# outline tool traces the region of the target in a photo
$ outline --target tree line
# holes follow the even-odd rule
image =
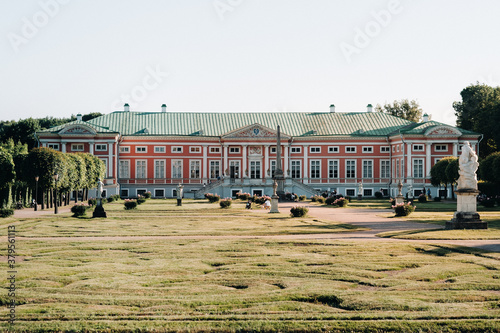
[[[105,172],[105,165],[99,158],[87,153],[62,153],[49,148],[34,148],[29,151],[27,144],[16,143],[11,139],[0,145],[0,192],[0,207],[9,208],[18,203],[25,207],[29,206],[34,199],[40,204],[42,209],[46,207],[52,207],[54,200],[54,190],[57,190],[58,204],[69,204],[71,191],[82,191],[82,199],[87,201],[89,189],[97,187],[98,178],[104,178]],[[53,176],[57,174],[57,180]],[[77,194],[75,201],[79,198]]]

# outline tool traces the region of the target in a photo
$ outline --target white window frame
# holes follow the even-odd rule
[[[261,179],[262,177],[262,162],[259,160],[250,160],[249,163],[250,174],[249,175],[250,179]]]
[[[380,148],[380,152],[383,153],[390,153],[390,146],[381,146]]]
[[[400,148],[398,144],[396,147],[396,151],[399,152],[399,148]]]
[[[339,178],[340,168],[340,161],[337,159],[333,159],[335,160],[328,160],[328,178],[331,179],[337,179]],[[332,174],[332,170],[333,172],[333,177]],[[335,174],[335,170],[336,172],[336,177]],[[336,166],[336,171],[335,169]]]
[[[140,153],[143,154],[147,153],[147,146],[136,146],[136,153]]]
[[[239,154],[241,150],[240,151],[240,147],[232,146],[230,146],[229,149],[229,154]]]
[[[220,153],[221,149],[220,151],[220,147],[210,147],[209,150],[210,153]]]
[[[321,146],[312,146],[310,147],[309,148],[309,152],[312,154],[316,154],[321,153]]]
[[[277,152],[277,147],[275,146],[271,146],[270,149],[270,153],[276,154]]]
[[[154,162],[154,178],[157,179],[162,179],[166,178],[166,160],[164,159],[155,159]],[[157,162],[163,162],[163,166],[161,167],[162,171],[162,175],[160,178],[157,172],[158,169]]]
[[[448,150],[448,145],[446,144],[436,144],[434,148],[436,152],[447,152]],[[441,149],[443,147],[446,149]],[[441,147],[440,148],[440,149],[437,148]]]
[[[373,179],[374,173],[374,161],[372,160],[368,160],[364,159],[366,160],[362,160],[362,178],[365,179]],[[366,167],[369,167],[371,172],[371,175],[367,175],[365,176],[365,162],[370,164],[368,165],[366,165]]]
[[[328,153],[339,153],[339,146],[329,146],[328,149]]]
[[[425,177],[425,162],[423,158],[417,158],[413,159],[412,172],[413,170],[412,176],[413,174],[413,178],[417,178],[420,179]],[[416,167],[420,167],[418,168],[421,169],[421,175],[416,175]],[[418,166],[416,163],[416,162],[420,162]]]
[[[347,159],[345,161],[345,178],[348,179],[355,179],[357,175],[357,160]],[[353,171],[353,175],[352,173],[349,177],[348,170],[349,172],[348,165],[349,163],[350,165],[352,161],[354,166]]]
[[[301,153],[302,151],[302,147],[291,147],[291,153]]]
[[[345,190],[346,196],[356,196],[356,189],[354,188],[346,188]],[[348,194],[348,191],[353,191],[353,194]]]
[[[390,160],[388,160],[382,159],[384,160],[380,160],[380,178],[385,179],[391,178],[390,174],[391,175],[390,171],[391,169],[391,165]],[[386,168],[386,173],[384,173],[384,170]],[[384,167],[384,163],[386,167],[384,169]]]
[[[135,161],[135,178],[138,179],[147,179],[147,160],[139,159]],[[145,162],[144,167],[144,175],[143,177],[139,177],[138,173],[139,163],[140,162]],[[141,166],[142,168],[142,165]]]
[[[291,175],[290,173],[291,178],[295,179],[299,179],[302,178],[302,160],[291,160]],[[298,169],[298,176],[297,173],[297,167]]]
[[[95,151],[108,151],[108,145],[106,144],[99,143],[101,144],[95,144]]]
[[[197,159],[193,160],[189,160],[189,178],[192,179],[201,179],[201,174],[202,164],[201,160]],[[193,177],[193,171],[197,173]]]
[[[210,160],[209,163],[209,178],[212,179],[217,179],[221,174],[221,169],[220,164],[221,166],[220,160]],[[216,173],[216,174],[218,174],[213,177],[212,175]],[[215,172],[216,171],[218,172]]]
[[[154,146],[154,152],[157,153],[166,153],[166,146]]]
[[[58,151],[59,151],[60,147],[59,143],[50,143],[46,145],[49,146],[47,147]]]
[[[179,159],[175,159],[171,161],[171,177],[174,179],[182,179],[183,177],[183,160]],[[180,174],[178,174],[174,172],[176,170],[173,168],[178,168],[177,163],[179,163],[180,170]]]
[[[363,191],[363,196],[366,197],[372,197],[374,192],[373,189],[374,188],[364,188]],[[369,194],[365,194],[366,191],[370,191],[370,193]]]
[[[424,150],[424,145],[422,144],[413,144],[412,147],[412,151],[417,152],[423,152]]]
[[[130,153],[130,146],[120,146],[120,150],[119,148],[120,153]]]
[[[129,191],[128,187],[127,189],[122,189],[124,188],[120,189],[120,197],[127,197],[128,199],[129,195]],[[124,195],[124,193],[126,190],[126,195]]]
[[[138,197],[140,195],[144,195],[145,192],[146,194],[147,190],[146,188],[137,188],[136,191],[136,196]],[[142,193],[139,193],[140,192]]]
[[[362,148],[362,152],[365,153],[373,153],[373,146],[363,146]]]
[[[310,179],[321,179],[321,160],[314,159],[309,161],[309,173]],[[313,174],[313,163],[315,164],[318,163],[317,168],[318,166],[318,169],[317,176],[312,176],[316,174]],[[314,166],[315,168],[316,166],[316,165]]]
[[[357,147],[355,146],[346,146],[345,148],[345,152],[351,154],[353,154],[357,152]]]
[[[127,160],[121,159],[120,158],[119,165],[119,178],[125,179],[129,179],[130,177],[130,160],[126,159]],[[122,161],[125,165],[126,162],[127,172],[126,177],[124,177],[123,167],[122,165]]]
[[[154,196],[155,198],[159,198],[157,197],[164,198],[165,196],[165,189],[163,188],[156,188],[153,190]],[[162,191],[163,193],[164,194],[160,196],[156,195],[156,191]]]
[[[100,158],[100,159],[104,164],[105,166],[104,171],[105,169],[105,173],[104,177],[107,178],[108,176],[108,158]]]
[[[183,153],[183,147],[181,146],[171,146],[171,153],[175,153],[178,154]]]
[[[84,151],[84,144],[72,144],[71,147],[71,151]],[[81,146],[81,150],[80,148]]]
[[[198,154],[202,152],[201,146],[191,146],[189,147],[190,149],[190,153],[194,153]]]

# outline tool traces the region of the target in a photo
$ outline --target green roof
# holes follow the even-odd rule
[[[218,137],[240,128],[258,123],[272,129],[276,129],[279,124],[283,133],[294,137],[311,136],[385,136],[397,133],[399,131],[410,134],[423,134],[429,126],[447,125],[435,122],[416,123],[381,112],[355,112],[349,113],[335,112],[243,112],[227,113],[205,112],[135,112],[117,111],[85,122],[100,132],[117,132],[123,135],[176,136],[187,136],[198,135]],[[65,124],[40,132],[57,132],[69,124]],[[477,134],[469,131],[459,130],[466,133]]]

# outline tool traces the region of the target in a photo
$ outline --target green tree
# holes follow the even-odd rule
[[[452,177],[448,178],[448,173],[452,176],[454,176],[453,171],[453,167],[450,167],[449,171],[447,174],[447,169],[450,163],[455,163],[452,161],[457,160],[457,157],[451,156],[444,158],[440,160],[432,167],[430,171],[431,179],[431,184],[434,186],[444,186],[447,191],[447,184],[453,184],[458,178]],[[458,168],[457,171],[458,174]]]
[[[386,104],[382,107],[379,103],[374,109],[379,112],[383,112],[395,116],[411,121],[416,122],[420,122],[422,119],[422,110],[417,101],[413,100],[409,101],[408,99],[403,99],[399,101],[395,100],[392,105],[390,104]]]
[[[457,101],[452,104],[457,118],[457,126],[464,129],[482,133],[484,137],[480,144],[480,157],[485,157],[498,150],[500,142],[500,87],[493,87],[483,84],[476,83],[467,87],[461,91],[462,101]]]
[[[14,182],[16,174],[15,173],[15,167],[13,159],[11,154],[4,148],[0,147],[0,191],[0,206],[10,208],[12,202],[11,199],[11,193],[12,183]]]

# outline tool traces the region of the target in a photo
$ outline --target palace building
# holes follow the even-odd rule
[[[64,152],[88,152],[102,159],[106,166],[105,190],[107,196],[119,194],[123,197],[134,197],[149,190],[153,197],[175,197],[178,184],[184,185],[184,197],[203,198],[204,193],[215,193],[228,198],[241,191],[259,195],[271,195],[277,150],[281,149],[281,163],[285,178],[285,191],[310,196],[320,191],[335,191],[342,195],[372,197],[376,191],[383,191],[385,195],[396,196],[398,182],[404,183],[404,193],[417,196],[424,189],[430,189],[433,196],[440,190],[430,185],[430,169],[440,159],[446,156],[458,156],[464,142],[468,141],[477,153],[481,134],[429,120],[426,114],[422,123],[416,123],[373,110],[370,104],[365,112],[336,112],[333,104],[328,112],[271,112],[265,113],[167,112],[165,104],[159,112],[133,112],[126,103],[124,111],[118,111],[84,122],[79,114],[74,122],[37,132],[40,145]],[[277,125],[281,127],[281,145],[277,147]]]

